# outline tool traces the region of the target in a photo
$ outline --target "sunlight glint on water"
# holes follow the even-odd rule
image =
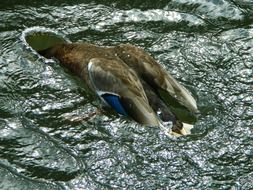
[[[208,0],[201,1],[181,0],[149,2],[133,1],[91,1],[84,2],[59,0],[52,3],[19,1],[15,3],[1,2],[0,9],[1,20],[0,25],[0,139],[0,189],[81,189],[234,189],[253,189],[253,147],[252,133],[253,119],[253,71],[253,50],[252,46],[253,26],[252,14],[253,6],[250,1]],[[167,137],[158,129],[142,126],[113,114],[103,115],[91,115],[99,106],[98,100],[88,94],[81,81],[51,60],[49,64],[26,48],[21,38],[22,31],[35,26],[45,27],[55,31],[74,42],[86,41],[100,45],[114,45],[122,43],[131,43],[143,48],[158,60],[178,80],[190,90],[196,98],[201,112],[192,135],[174,140]],[[85,121],[77,122],[72,119],[87,116]]]

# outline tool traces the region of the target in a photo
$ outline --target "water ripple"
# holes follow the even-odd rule
[[[252,139],[253,67],[253,40],[252,1],[202,0],[190,1],[186,0],[158,1],[96,1],[79,2],[78,0],[70,2],[59,0],[55,2],[18,2],[11,6],[6,2],[2,3],[5,8],[0,8],[1,23],[0,28],[1,55],[0,62],[0,176],[0,189],[7,189],[19,187],[26,189],[185,189],[252,189],[252,167],[253,143]],[[142,47],[158,60],[176,78],[189,89],[197,99],[199,108],[201,112],[192,135],[183,138],[173,139],[167,138],[159,129],[141,126],[131,121],[113,114],[100,115],[96,113],[99,103],[83,87],[81,82],[54,62],[47,64],[25,48],[19,36],[23,29],[35,25],[48,27],[54,30],[58,30],[73,41],[86,41],[103,45],[111,45],[128,42]]]

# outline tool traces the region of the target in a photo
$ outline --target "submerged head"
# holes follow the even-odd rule
[[[21,39],[25,45],[26,48],[33,52],[33,53],[38,55],[38,52],[49,48],[61,43],[69,43],[70,41],[65,37],[56,31],[42,27],[33,27],[31,28],[25,29],[22,33]]]

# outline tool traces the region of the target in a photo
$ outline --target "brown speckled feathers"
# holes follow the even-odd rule
[[[128,44],[111,47],[101,47],[86,43],[76,44],[60,44],[46,50],[39,52],[39,53],[47,58],[54,58],[58,59],[60,63],[76,74],[80,76],[89,87],[99,95],[106,93],[110,93],[119,96],[121,103],[126,110],[129,116],[139,123],[152,126],[155,125],[159,125],[159,120],[156,113],[159,109],[162,112],[161,119],[166,121],[170,119],[173,123],[174,130],[178,132],[182,129],[182,122],[178,120],[176,116],[170,110],[168,106],[164,102],[159,94],[159,90],[163,90],[183,105],[193,112],[197,112],[197,108],[195,100],[185,88],[181,85],[159,64],[148,54],[138,47]]]

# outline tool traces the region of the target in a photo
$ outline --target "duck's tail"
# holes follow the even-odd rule
[[[164,133],[168,136],[173,137],[178,137],[182,136],[189,135],[191,134],[191,130],[194,126],[190,124],[184,123],[183,122],[183,127],[179,130],[173,130],[173,126],[172,122],[165,124],[167,125],[172,125],[170,126],[169,127],[164,125],[164,124],[160,123],[159,126]]]
[[[190,124],[184,123],[182,123],[183,125],[181,129],[179,130],[180,132],[179,133],[172,130],[171,131],[172,135],[179,137],[180,136],[187,135],[191,134],[191,128],[192,130],[194,126]]]

